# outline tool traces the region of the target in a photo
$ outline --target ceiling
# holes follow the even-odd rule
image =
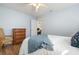
[[[38,11],[39,12],[36,12],[34,7],[30,5],[28,4],[30,3],[0,3],[0,6],[2,6],[12,9],[25,13],[33,16],[39,16],[37,17],[42,16],[48,14],[49,12],[58,11],[59,11],[66,8],[76,5],[79,5],[76,3],[43,3],[47,6],[45,7],[40,7]]]

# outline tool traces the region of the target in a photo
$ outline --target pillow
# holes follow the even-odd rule
[[[50,48],[48,46],[52,47],[51,45],[52,45],[49,39],[49,40],[47,35],[39,35],[39,36],[33,36],[28,40],[28,53],[36,52],[35,51],[44,47],[44,48]],[[42,46],[43,43],[43,46]],[[42,46],[42,47],[41,47]],[[45,47],[44,46],[45,46]]]
[[[71,42],[71,46],[79,48],[79,32],[78,32],[72,37]]]
[[[59,36],[54,35],[50,35],[48,36],[50,40],[53,44],[53,47],[54,51],[58,51],[56,52],[61,54],[62,52],[70,47],[71,39],[71,37]]]

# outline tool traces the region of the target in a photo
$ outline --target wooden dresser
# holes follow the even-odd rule
[[[13,34],[13,44],[15,44],[22,43],[22,42],[26,37],[26,29],[24,28],[15,28],[12,30]]]

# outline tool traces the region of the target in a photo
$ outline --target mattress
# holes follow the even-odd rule
[[[79,55],[79,48],[72,47],[70,44],[71,42],[71,37],[60,36],[52,35],[48,35],[49,40],[52,42],[53,46],[52,46],[54,50],[53,51],[49,51],[43,48],[42,49],[38,49],[38,50],[30,54],[28,54],[28,43],[29,37],[24,40],[21,46],[19,53],[21,55]]]

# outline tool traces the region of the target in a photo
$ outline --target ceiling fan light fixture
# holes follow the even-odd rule
[[[43,4],[39,3],[32,3],[28,4],[33,6],[34,8],[35,6],[36,13],[40,7],[47,7]]]

